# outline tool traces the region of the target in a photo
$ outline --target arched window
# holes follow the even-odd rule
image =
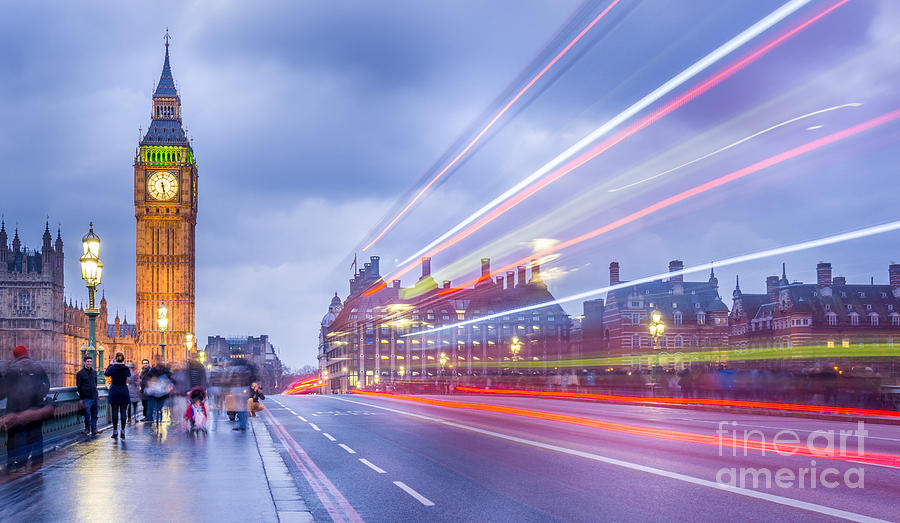
[[[679,311],[677,311],[673,313],[673,325],[678,326],[682,325],[682,313]]]
[[[837,323],[837,314],[832,311],[828,311],[826,315],[827,322],[829,326],[835,326]]]

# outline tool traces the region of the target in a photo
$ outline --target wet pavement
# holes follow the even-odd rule
[[[233,424],[226,419],[217,421],[210,420],[209,433],[192,435],[176,424],[165,424],[158,430],[147,424],[128,425],[126,441],[110,439],[110,430],[47,455],[43,467],[30,473],[3,477],[0,481],[0,521],[279,521],[254,433],[267,430],[257,417],[247,432],[231,431]]]

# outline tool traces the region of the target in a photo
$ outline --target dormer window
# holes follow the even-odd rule
[[[844,291],[841,292],[841,297],[846,298],[847,296],[846,292]]]
[[[847,303],[846,308],[848,311],[852,311],[852,305]]]
[[[836,326],[837,322],[837,315],[833,312],[828,312],[826,315],[827,322],[829,326]]]
[[[869,315],[870,323],[871,326],[876,327],[879,325],[879,316],[877,313],[873,313]]]
[[[893,311],[894,309],[894,308],[893,304],[888,304],[887,306],[887,310],[889,311]]]
[[[858,326],[859,324],[859,316],[858,314],[854,312],[849,315],[850,321],[851,326]]]
[[[895,312],[890,315],[892,322],[892,326],[900,326],[900,314],[899,314]]]
[[[706,321],[705,314],[704,312],[700,312],[697,316],[697,321],[698,325],[705,325]]]
[[[867,311],[871,311],[872,309],[872,305],[870,304],[866,304],[866,309]]]
[[[885,292],[881,292],[881,297],[884,298],[882,299],[887,298],[887,293]]]
[[[831,309],[830,304],[825,304],[825,306],[824,307],[826,311],[830,311]]]

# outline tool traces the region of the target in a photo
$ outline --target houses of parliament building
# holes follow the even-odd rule
[[[182,359],[185,334],[194,332],[195,280],[195,240],[198,170],[193,151],[182,125],[180,100],[171,70],[167,34],[163,69],[152,98],[151,122],[136,150],[133,163],[134,185],[136,288],[136,317],[133,324],[118,315],[110,319],[105,295],[101,297],[97,325],[97,342],[105,352],[100,364],[119,351],[135,362],[160,356],[161,335],[156,322],[158,304],[165,303],[168,310],[167,338],[173,351],[166,355],[169,360]],[[0,359],[8,359],[15,345],[26,345],[33,357],[41,362],[50,377],[52,386],[71,386],[81,363],[81,346],[88,346],[88,322],[83,306],[65,298],[65,260],[61,230],[57,231],[55,241],[46,223],[40,250],[25,247],[16,226],[10,241],[5,222],[0,222]]]

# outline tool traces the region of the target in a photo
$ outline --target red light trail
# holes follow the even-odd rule
[[[900,456],[882,453],[860,452],[844,449],[837,454],[831,449],[816,449],[822,452],[816,452],[807,446],[788,443],[780,443],[733,437],[722,437],[617,423],[576,416],[494,405],[439,400],[366,391],[352,390],[356,394],[384,397],[448,408],[493,412],[594,428],[614,432],[675,441],[765,452],[866,463],[896,467],[900,466]]]
[[[900,118],[900,108],[878,117],[837,132],[781,153],[659,201],[651,205],[589,232],[557,244],[551,247],[510,263],[492,272],[491,275],[503,272],[534,259],[543,257],[583,242],[619,228],[658,211],[685,200],[785,161],[851,136]],[[456,291],[460,288],[441,290],[439,294],[445,295]],[[475,283],[478,279],[462,284],[463,288]]]
[[[654,122],[662,118],[706,92],[836,9],[850,0],[841,0],[801,23],[734,63],[720,71],[692,89],[679,96],[660,109],[646,116],[626,129],[609,138],[542,178],[493,209],[468,227],[425,253],[422,257],[431,257],[458,243],[547,186]],[[386,280],[397,279],[414,269],[418,264],[410,263]],[[387,286],[384,282],[379,285],[366,291],[363,295],[368,296]],[[514,267],[517,263],[503,269]],[[494,271],[490,274],[495,274],[501,271]]]
[[[609,12],[621,0],[615,0],[597,16],[578,34],[521,89],[516,94],[464,148],[460,153],[456,156],[423,187],[391,221],[387,224],[383,230],[362,249],[364,253],[386,234],[396,223],[452,166],[456,164],[511,107],[551,68]]]
[[[635,396],[627,396],[600,394],[561,392],[523,390],[515,389],[485,389],[473,387],[459,386],[455,390],[474,393],[500,395],[533,396],[559,398],[571,398],[623,402],[650,403],[684,405],[707,405],[782,410],[831,414],[843,414],[865,416],[874,416],[900,418],[900,412],[883,410],[782,403],[751,401],[725,400],[701,398],[674,398],[658,397],[650,398]]]

